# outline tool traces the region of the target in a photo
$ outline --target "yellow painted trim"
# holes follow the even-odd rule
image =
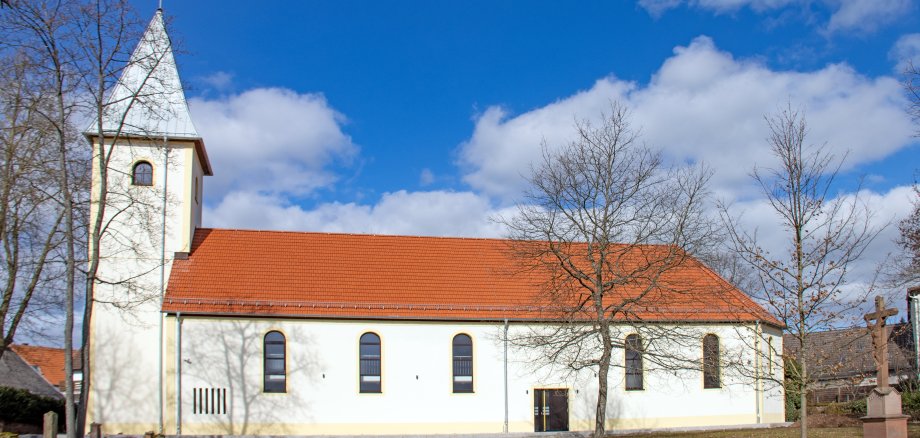
[[[778,423],[785,422],[785,413],[770,412],[762,414],[762,418],[764,423]]]
[[[183,252],[190,252],[193,235],[191,220],[193,206],[194,194],[189,192],[194,189],[191,182],[194,177],[193,166],[194,154],[194,147],[184,149],[184,159],[182,165],[184,168],[184,178],[182,182],[183,201],[181,206],[182,212],[182,225],[180,238],[182,239],[182,245],[181,247]]]
[[[446,434],[469,433],[501,433],[503,424],[502,420],[493,422],[389,423],[246,423],[246,434],[251,435],[365,435]],[[649,429],[679,427],[722,426],[753,424],[756,419],[754,414],[738,414],[740,415],[642,418],[611,419],[606,422],[609,430]],[[191,435],[238,435],[242,433],[241,423],[231,427],[225,416],[219,416],[214,423],[194,423],[184,424],[183,433]],[[105,424],[102,429],[107,433],[122,432],[128,434],[141,434],[147,430],[151,430],[149,424]],[[579,419],[574,421],[570,420],[570,431],[588,431],[593,429],[593,419]],[[532,421],[514,421],[509,424],[509,431],[533,433]],[[782,422],[777,413],[769,414],[768,423]]]

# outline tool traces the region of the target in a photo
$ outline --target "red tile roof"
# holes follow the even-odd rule
[[[198,229],[188,258],[174,261],[162,309],[169,313],[369,319],[460,320],[546,320],[556,315],[558,307],[540,305],[541,287],[546,284],[547,271],[533,270],[521,272],[521,262],[509,254],[509,241],[496,239],[424,237],[209,229]],[[782,325],[739,290],[729,285],[707,267],[693,258],[662,275],[653,291],[630,309],[631,316],[645,321],[703,321],[712,322],[761,321],[777,326]],[[638,287],[628,287],[620,293],[625,297],[638,294]]]
[[[65,382],[65,378],[64,349],[58,348],[26,345],[22,344],[11,345],[11,349],[17,353],[22,359],[30,365],[38,368],[41,375],[50,383],[59,388],[64,388]],[[80,369],[79,356],[79,351],[73,351],[74,367]]]

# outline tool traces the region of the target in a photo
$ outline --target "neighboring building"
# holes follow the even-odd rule
[[[0,360],[0,387],[8,387],[26,390],[35,395],[57,399],[62,399],[64,395],[50,382],[44,377],[37,367],[31,365],[26,361],[17,353],[17,349],[7,349]]]
[[[809,403],[816,404],[847,401],[864,398],[875,387],[877,369],[873,356],[872,340],[865,326],[811,333],[807,341],[809,354],[806,359],[809,373],[815,380],[814,389],[808,395]],[[915,374],[914,359],[914,343],[910,324],[906,323],[886,325],[888,334],[889,372],[891,385],[910,378]],[[798,340],[792,335],[786,334],[783,341],[785,351],[784,355],[788,358],[799,358]]]
[[[455,433],[583,429],[592,428],[597,382],[591,371],[572,374],[533,367],[533,352],[506,347],[502,336],[545,326],[547,309],[533,304],[543,277],[510,275],[515,267],[503,240],[201,229],[203,177],[212,173],[204,143],[192,123],[161,16],[158,11],[132,58],[145,61],[127,68],[111,99],[119,103],[139,89],[146,100],[158,95],[161,111],[130,110],[123,127],[118,112],[104,123],[105,138],[86,133],[96,149],[115,141],[108,184],[115,193],[106,221],[116,237],[102,240],[100,276],[107,282],[96,286],[91,325],[91,379],[87,423],[101,423],[107,433],[141,434],[148,430],[201,435],[235,434],[259,435]],[[725,425],[784,422],[783,391],[759,375],[753,380],[718,372],[718,366],[678,374],[644,367],[641,353],[619,350],[613,360],[622,368],[611,369],[608,425],[613,428]],[[698,261],[692,260],[657,281],[691,293],[656,288],[657,304],[636,311],[646,322],[700,332],[699,340],[676,348],[701,359],[705,355],[755,363],[755,348],[782,347],[781,324]],[[757,367],[757,372],[781,380],[781,367]],[[631,339],[631,327],[621,326],[621,339]]]
[[[66,381],[64,349],[59,348],[48,347],[40,346],[34,346],[26,344],[15,344],[10,347],[14,351],[27,363],[63,394],[66,390],[65,385]],[[79,395],[82,379],[81,364],[79,351],[74,351],[72,355],[74,370],[75,394]]]

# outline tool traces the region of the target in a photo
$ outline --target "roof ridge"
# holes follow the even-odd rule
[[[260,233],[298,234],[315,235],[349,236],[364,237],[380,237],[387,238],[391,237],[400,238],[425,239],[452,240],[491,241],[500,242],[511,242],[516,240],[510,238],[469,236],[434,236],[420,235],[347,232],[325,231],[278,230],[260,229],[227,228],[207,227],[200,227],[195,231],[228,231]],[[619,243],[611,243],[611,245],[645,247],[669,247],[673,244],[655,244],[651,243],[641,244]],[[545,242],[540,240],[530,240],[526,242]],[[585,242],[571,242],[574,243],[587,243]],[[695,258],[691,254],[690,258]]]

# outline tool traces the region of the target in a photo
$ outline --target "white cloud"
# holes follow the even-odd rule
[[[206,141],[215,174],[208,182],[206,188],[209,199],[220,199],[229,191],[240,190],[300,196],[335,182],[336,176],[328,167],[338,162],[347,162],[357,154],[358,148],[342,130],[345,117],[332,108],[321,94],[301,94],[290,90],[277,88],[259,88],[217,99],[195,98],[189,101],[195,124]]]
[[[910,0],[822,0],[822,4],[829,10],[830,15],[823,31],[830,33],[852,31],[870,32],[887,23],[894,21],[910,8],[911,4]],[[734,12],[746,7],[760,13],[765,13],[792,6],[804,9],[812,8],[813,1],[808,0],[640,0],[638,4],[654,16],[659,16],[668,10],[676,8],[684,4],[690,7],[711,11],[717,14]]]
[[[893,304],[903,309],[903,289],[890,289],[887,275],[892,271],[892,257],[898,257],[898,249],[894,242],[898,235],[897,222],[909,214],[912,207],[911,200],[915,196],[911,186],[900,186],[883,193],[865,190],[859,194],[871,216],[869,224],[876,229],[883,228],[859,259],[847,267],[846,282],[841,289],[843,300],[861,300],[866,298],[867,293],[884,295],[894,299]],[[764,198],[760,198],[733,204],[730,210],[734,218],[738,218],[742,228],[750,233],[756,232],[758,245],[774,257],[781,258],[791,252],[791,237],[788,230],[781,225],[781,219]],[[855,193],[842,193],[828,202],[839,202],[852,203]],[[836,322],[840,325],[849,325],[859,320],[842,319]],[[852,312],[841,318],[860,317],[862,312]]]
[[[801,0],[639,0],[639,5],[648,11],[653,15],[657,16],[670,9],[676,8],[686,3],[688,6],[702,9],[711,10],[717,13],[723,13],[736,11],[744,7],[749,7],[756,11],[764,11],[783,7]]]
[[[889,59],[896,61],[895,74],[902,74],[911,62],[916,66],[920,67],[920,33],[914,33],[901,36],[889,52]]]
[[[909,9],[911,0],[825,0],[830,4],[837,5],[837,9],[832,15],[827,26],[827,31],[831,33],[841,31],[859,31],[866,32],[875,30],[882,25],[894,21]]]
[[[489,219],[495,215],[509,212],[494,210],[487,198],[470,192],[431,191],[421,192],[400,191],[384,194],[375,205],[332,202],[309,209],[290,203],[282,197],[246,192],[235,192],[228,195],[215,207],[206,209],[205,216],[206,226],[235,228],[388,234],[444,236],[501,237],[504,229]]]
[[[429,168],[424,168],[420,174],[419,181],[419,185],[426,186],[431,184],[435,181],[435,177],[433,173]]]
[[[232,85],[233,79],[233,74],[227,72],[219,71],[209,75],[200,78],[201,81],[207,85],[217,90],[223,90],[227,89]]]
[[[551,147],[571,138],[574,119],[595,119],[616,100],[631,108],[634,127],[641,127],[644,141],[661,149],[675,161],[704,161],[715,169],[714,188],[718,193],[732,197],[744,193],[750,182],[748,174],[754,166],[770,166],[772,159],[766,142],[767,130],[763,117],[790,102],[795,106],[805,106],[811,141],[819,144],[826,141],[831,151],[840,154],[850,151],[848,166],[880,159],[910,143],[913,127],[903,110],[904,100],[898,80],[887,77],[868,79],[844,64],[835,64],[813,72],[775,71],[755,61],[733,59],[731,54],[718,50],[708,37],[697,37],[688,47],[677,47],[645,87],[611,77],[599,80],[589,89],[539,108],[512,117],[502,107],[490,107],[477,117],[473,135],[459,147],[459,162],[465,171],[464,180],[475,189],[507,201],[513,201],[523,188],[522,175],[529,174],[530,165],[540,156],[541,139]]]

